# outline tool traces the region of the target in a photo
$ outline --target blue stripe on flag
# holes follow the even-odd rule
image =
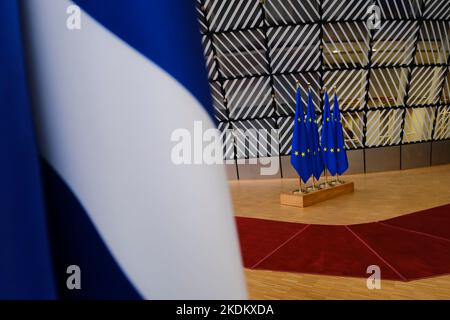
[[[0,58],[0,207],[0,299],[52,299],[56,297],[53,278],[42,195],[38,160],[27,95],[21,38],[21,34],[18,16],[17,1],[0,1],[0,39],[1,43]]]

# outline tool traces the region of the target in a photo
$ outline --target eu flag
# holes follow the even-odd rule
[[[310,163],[312,173],[316,179],[319,179],[324,169],[320,146],[319,143],[319,137],[317,124],[316,122],[314,106],[312,98],[311,90],[308,91],[307,114],[306,120],[307,118],[306,126],[309,145]]]
[[[308,143],[306,127],[306,121],[304,115],[303,107],[301,99],[300,89],[301,88],[297,87],[296,96],[296,109],[294,121],[293,134],[291,157],[291,163],[299,175],[302,181],[305,183],[307,182],[312,173],[309,163],[308,147]]]
[[[337,171],[336,151],[334,131],[333,119],[330,112],[330,106],[328,94],[329,93],[325,92],[324,99],[323,123],[322,130],[321,144],[324,163],[325,167],[327,168],[331,175],[335,175]]]
[[[348,166],[348,161],[344,144],[343,130],[342,125],[337,95],[335,92],[334,96],[334,100],[333,117],[332,115],[333,120],[335,135],[336,154],[337,166],[337,174],[341,175],[347,170]]]

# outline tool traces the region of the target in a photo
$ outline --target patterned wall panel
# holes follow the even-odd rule
[[[403,142],[414,142],[427,141],[431,139],[431,136],[435,112],[435,108],[407,108],[405,116],[405,125],[403,137]]]
[[[270,25],[281,25],[301,23],[319,21],[319,0],[305,0],[301,1],[291,0],[272,0],[270,1],[265,1],[264,12],[265,10],[266,22]]]
[[[275,97],[278,113],[281,115],[293,115],[295,112],[295,106],[296,88],[295,86],[296,80],[300,81],[302,102],[305,107],[307,103],[308,82],[310,84],[313,97],[313,102],[317,112],[320,112],[320,72],[305,72],[303,73],[299,73],[273,76],[274,80]]]
[[[228,80],[224,81],[224,86],[229,109],[230,109],[230,119],[244,119],[260,117],[269,117],[273,114],[274,110],[272,106],[272,97],[270,87],[270,77],[259,76],[261,77],[254,77],[242,79]]]
[[[395,145],[400,143],[401,139],[401,128],[402,122],[403,110],[386,110],[369,111],[367,115],[367,122],[366,145],[367,147],[380,146]]]
[[[351,0],[347,1],[337,0],[324,0],[322,5],[323,9],[323,15],[322,19],[325,21],[339,21],[358,20],[366,18],[368,7],[371,3],[366,0]]]
[[[444,77],[446,69],[441,67],[418,67],[412,69],[409,92],[408,93],[408,97],[407,104],[411,106],[418,105],[422,105],[433,104],[438,103]]]
[[[306,25],[304,26],[293,26],[269,28],[267,34],[269,41],[269,53],[272,70],[276,73],[294,72],[299,71],[317,70],[320,66],[319,43],[319,27],[316,25]]]
[[[236,155],[238,159],[275,156],[279,155],[279,136],[278,131],[276,128],[276,121],[273,119],[266,118],[268,119],[241,121],[237,121],[232,123],[235,134],[235,138],[237,151]]]
[[[333,104],[334,98],[334,91],[336,91],[339,100],[340,109],[344,111],[348,110],[363,109],[365,105],[365,100],[367,77],[367,71],[362,69],[356,70],[326,71],[323,76],[324,84],[328,90],[330,98],[330,103]],[[336,89],[334,89],[335,85]]]
[[[369,41],[369,30],[364,22],[342,22],[340,23],[327,23],[323,25],[323,51],[325,68],[331,69],[336,68],[350,68],[365,67],[368,63]]]
[[[218,124],[222,132],[233,131],[231,137],[223,137],[229,144],[223,148],[227,159],[251,158],[272,155],[289,155],[291,151],[293,117],[295,110],[295,83],[300,80],[302,100],[306,107],[308,82],[310,86],[320,129],[324,86],[328,89],[331,105],[337,91],[341,109],[346,149],[360,149],[450,139],[450,0],[226,0],[195,0],[209,81]],[[263,139],[262,147],[257,144],[260,130],[276,132],[276,136]],[[256,131],[256,137],[244,137],[243,142],[237,141],[245,130]],[[270,140],[276,147],[266,145]]]
[[[436,121],[433,139],[435,140],[439,140],[450,139],[450,109],[449,105],[444,107],[440,108],[437,113]]]
[[[415,59],[416,64],[446,64],[450,53],[450,23],[446,21],[425,21],[420,31]]]
[[[376,31],[373,38],[372,51],[372,59],[373,65],[378,66],[406,65],[412,61],[417,36],[418,24],[416,21],[411,21],[405,20],[403,21],[383,21],[379,30]]]
[[[381,68],[377,69],[371,70],[369,91],[368,107],[371,108],[396,106],[402,106],[405,101],[406,89],[408,80],[409,70],[408,68]]]

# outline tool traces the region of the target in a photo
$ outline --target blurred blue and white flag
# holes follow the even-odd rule
[[[247,298],[236,230],[224,169],[209,165],[174,165],[171,160],[171,133],[178,128],[191,128],[196,120],[202,121],[204,129],[213,128],[212,110],[194,5],[193,1],[105,0],[25,0],[22,7],[33,96],[33,108],[40,152],[45,163],[43,167],[58,290],[62,297],[74,298],[225,299]],[[82,290],[68,290],[65,286],[66,266],[73,264],[81,266]],[[68,28],[66,24],[70,13],[75,12],[73,5],[81,7],[80,29]]]

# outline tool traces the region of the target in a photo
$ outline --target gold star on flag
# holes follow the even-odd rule
[[[301,156],[304,157],[305,155],[304,151],[303,153],[302,151]]]
[[[329,122],[331,120],[327,117],[326,121]]]
[[[327,151],[327,148],[325,147],[324,146],[323,151]]]
[[[331,147],[330,152],[334,152],[334,148],[332,148]]]
[[[299,152],[297,151],[294,152],[295,156],[298,156]]]
[[[310,149],[307,149],[308,154],[310,151]]]
[[[340,148],[337,148],[337,152],[340,152]]]

